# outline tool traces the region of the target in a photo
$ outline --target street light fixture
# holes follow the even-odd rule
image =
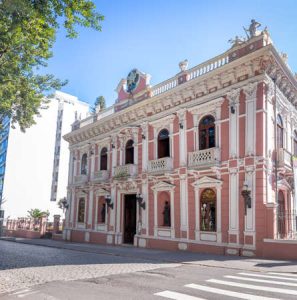
[[[114,205],[111,201],[111,197],[109,194],[105,196],[105,200],[106,204],[109,208],[113,209],[113,205]]]
[[[243,196],[244,200],[245,212],[245,216],[247,213],[247,208],[251,208],[252,207],[251,198],[251,189],[249,187],[247,182],[245,180],[241,193],[242,197]]]
[[[138,193],[137,192],[136,199],[138,203],[141,208],[145,209],[145,202],[143,200],[143,195]]]

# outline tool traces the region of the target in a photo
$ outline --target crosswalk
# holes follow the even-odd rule
[[[284,299],[297,299],[297,274],[272,272],[263,273],[245,272],[241,272],[234,275],[226,275],[221,279],[212,278],[207,280],[202,284],[197,284],[193,283],[187,284],[182,287],[183,292],[167,290],[153,294],[156,296],[168,299],[181,300],[196,300],[217,299],[219,295],[226,297],[226,298],[231,297],[238,299],[267,300]]]

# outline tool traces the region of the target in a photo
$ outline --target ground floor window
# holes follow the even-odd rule
[[[97,218],[97,223],[105,223],[106,221],[106,206],[104,197],[99,197],[98,201]]]
[[[200,201],[200,209],[201,213],[200,224],[201,231],[216,231],[216,195],[214,191],[214,190],[208,188],[204,190],[203,190],[201,194]]]
[[[85,219],[85,200],[84,198],[80,198],[79,200],[78,209],[78,222],[80,223],[84,223]]]

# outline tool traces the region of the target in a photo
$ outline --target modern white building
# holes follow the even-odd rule
[[[63,213],[58,207],[56,202],[67,195],[67,185],[69,156],[68,143],[62,139],[62,136],[71,130],[71,126],[76,119],[82,119],[87,117],[89,113],[89,104],[79,101],[77,97],[61,92],[57,91],[54,96],[48,103],[48,108],[41,111],[41,117],[36,117],[36,125],[34,125],[23,133],[18,129],[10,129],[9,134],[6,161],[6,166],[4,178],[3,193],[5,217],[22,217],[27,215],[27,211],[33,208],[37,208],[50,211],[50,216]]]

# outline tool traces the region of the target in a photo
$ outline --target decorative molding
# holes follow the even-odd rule
[[[150,188],[154,191],[168,191],[173,190],[175,189],[175,185],[172,184],[164,181],[159,181],[159,182]]]
[[[214,187],[218,188],[222,186],[223,182],[222,180],[221,180],[206,176],[205,176],[192,183],[192,186],[196,189],[207,187]]]

